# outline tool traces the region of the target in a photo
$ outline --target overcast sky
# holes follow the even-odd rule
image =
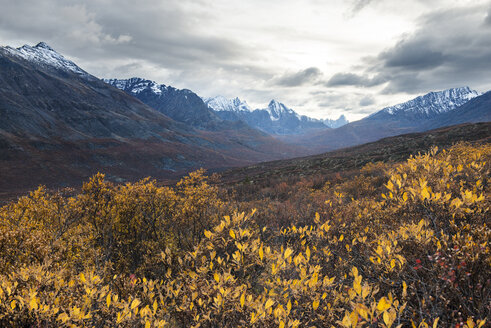
[[[0,45],[19,46],[44,41],[93,75],[103,78],[117,78],[142,77],[179,88],[187,88],[205,97],[219,95],[244,99],[254,108],[263,108],[274,98],[301,113],[318,118],[335,118],[344,113],[350,120],[355,120],[384,107],[398,103],[428,92],[466,85],[481,92],[491,90],[491,0],[410,0],[406,1],[378,0],[209,0],[90,0],[86,1],[66,0],[0,0]]]

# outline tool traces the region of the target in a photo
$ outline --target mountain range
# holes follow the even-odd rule
[[[164,179],[173,178],[200,167],[215,169],[250,164],[261,161],[283,158],[305,154],[297,148],[293,148],[241,122],[234,124],[223,124],[213,129],[204,130],[196,127],[199,121],[221,124],[222,120],[217,117],[203,104],[202,109],[208,111],[208,115],[191,122],[175,120],[126,93],[89,74],[44,43],[33,46],[24,46],[18,49],[0,47],[0,143],[0,193],[14,189],[27,190],[42,184],[53,186],[73,185],[100,171],[107,173],[109,178],[118,181],[132,180],[148,176]],[[167,92],[175,97],[174,103],[193,107],[192,100],[202,104],[201,99],[190,92],[168,88]]]
[[[271,100],[267,108],[253,110],[247,103],[238,98],[230,99],[220,96],[209,98],[201,98],[192,91],[185,89],[181,90],[141,78],[131,78],[129,79],[104,79],[105,82],[114,86],[137,98],[146,104],[177,121],[185,123],[200,129],[211,130],[220,129],[220,123],[243,122],[251,127],[272,135],[304,134],[316,130],[338,127],[348,122],[343,115],[337,120],[320,120],[297,114],[294,110],[275,100]]]
[[[451,125],[466,123],[491,121],[491,92],[481,94],[467,87],[460,87],[426,94],[397,105],[385,108],[363,119],[345,125],[333,130],[322,131],[297,138],[283,138],[284,141],[301,145],[310,145],[316,152],[320,152],[357,145],[387,137],[408,133],[420,132]]]
[[[210,98],[203,98],[204,102],[219,116],[225,120],[234,121],[242,120],[252,127],[256,128],[270,134],[275,135],[306,134],[315,130],[330,128],[335,128],[347,123],[346,117],[342,116],[336,120],[327,119],[323,120],[314,119],[304,115],[300,115],[293,110],[282,103],[275,100],[271,100],[266,108],[253,110],[247,103],[238,98],[228,99],[222,96],[218,96]]]
[[[87,72],[42,41],[34,47],[26,45],[19,48],[0,47],[0,166],[0,194],[31,189],[40,184],[56,187],[74,185],[99,171],[107,173],[109,179],[116,181],[132,180],[147,176],[173,180],[192,170],[202,167],[217,170],[265,161],[312,154],[373,141],[386,137],[468,122],[491,122],[491,92],[480,94],[468,87],[464,87],[429,93],[404,103],[383,109],[359,121],[349,122],[342,116],[336,120],[320,120],[301,115],[278,101],[272,99],[266,108],[253,110],[245,101],[235,98],[230,100],[223,97],[202,98],[190,90],[178,89],[141,78],[101,80]]]

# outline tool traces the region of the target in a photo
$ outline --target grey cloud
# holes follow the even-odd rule
[[[357,13],[370,4],[374,0],[355,0],[353,3],[352,10],[351,8],[352,14],[356,14]]]
[[[381,80],[388,82],[381,94],[409,93],[413,94],[465,85],[491,87],[489,76],[491,69],[491,29],[482,28],[482,13],[488,9],[482,6],[464,7],[436,11],[421,17],[418,21],[419,28],[409,35],[405,35],[393,46],[375,56],[362,59],[366,69],[362,69],[356,74],[337,73],[328,81],[327,86],[340,86],[345,85],[364,86],[377,85],[365,76],[374,75]]]
[[[316,67],[312,67],[305,69],[292,74],[286,74],[274,81],[275,85],[284,86],[292,87],[304,85],[308,83],[312,83],[318,80],[322,73],[320,69]]]
[[[369,95],[365,96],[359,101],[359,106],[365,107],[368,106],[375,104],[375,100],[373,96]]]
[[[0,29],[13,39],[36,39],[31,42],[46,41],[65,54],[75,57],[82,57],[89,62],[103,58],[144,60],[166,68],[179,69],[191,69],[201,62],[216,69],[223,65],[238,66],[248,58],[254,59],[254,53],[244,44],[219,36],[207,35],[204,27],[210,18],[207,13],[206,7],[202,2],[186,0],[168,0],[164,2],[156,0],[145,1],[145,5],[135,5],[134,1],[127,0],[115,1],[75,1],[51,0],[41,1],[31,0],[27,1],[12,1],[2,5],[0,16]],[[56,44],[62,44],[64,48],[58,48]]]
[[[431,69],[439,66],[443,64],[445,60],[444,56],[441,51],[435,49],[431,39],[417,39],[402,40],[393,48],[386,51],[379,55],[379,58],[384,61],[384,65],[387,67],[397,67],[414,70]]]
[[[370,78],[364,75],[360,75],[352,73],[336,73],[324,84],[329,87],[348,86],[352,86],[369,87],[378,85],[384,83],[386,80],[379,75],[372,78]]]

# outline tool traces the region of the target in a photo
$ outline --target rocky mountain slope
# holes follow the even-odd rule
[[[181,122],[196,128],[205,129],[214,129],[219,125],[222,120],[210,109],[203,102],[201,98],[191,91],[186,89],[181,90],[152,81],[140,78],[132,78],[130,79],[104,79],[105,82],[114,86],[137,98],[146,104],[176,121]]]

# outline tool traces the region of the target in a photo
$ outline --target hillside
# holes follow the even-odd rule
[[[212,131],[204,131],[174,120],[122,91],[107,84],[83,70],[44,43],[33,47],[27,46],[16,49],[5,47],[0,48],[0,157],[0,194],[22,193],[41,184],[53,187],[74,186],[99,171],[106,172],[112,181],[132,181],[149,175],[163,179],[175,179],[199,167],[220,168],[244,165],[266,160],[285,158],[304,153],[243,124],[223,125]]]
[[[414,133],[385,138],[374,142],[333,151],[317,155],[292,159],[268,162],[229,170],[221,173],[223,183],[235,183],[239,182],[252,183],[261,186],[277,183],[281,181],[299,180],[305,177],[320,176],[343,171],[358,170],[366,164],[380,161],[385,162],[397,162],[405,159],[411,155],[415,155],[426,151],[433,146],[447,147],[460,141],[464,141],[476,143],[491,143],[491,122],[486,123],[465,124],[447,127],[419,133]]]

